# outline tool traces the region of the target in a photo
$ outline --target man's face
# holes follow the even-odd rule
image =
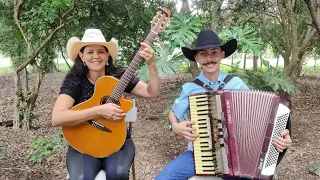
[[[196,55],[195,56],[196,61],[198,62],[202,69],[205,74],[212,74],[218,72],[219,72],[220,64],[221,60],[225,57],[225,52],[220,49],[222,48],[218,47],[214,47],[216,48],[209,48],[197,51]]]

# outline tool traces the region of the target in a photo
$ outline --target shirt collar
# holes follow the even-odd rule
[[[200,76],[195,77],[197,78],[203,82],[204,83],[210,85],[214,85],[219,84],[223,81],[227,74],[228,73],[222,72],[220,72],[218,76],[217,82],[212,82],[208,79],[207,79],[203,73],[203,71],[201,71],[199,75]]]

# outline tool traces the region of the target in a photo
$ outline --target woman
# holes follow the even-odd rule
[[[106,75],[120,79],[124,72],[124,68],[117,68],[113,65],[113,61],[117,58],[118,52],[117,43],[112,41],[106,42],[104,37],[99,29],[87,29],[81,41],[75,37],[70,38],[67,45],[67,53],[69,58],[74,61],[74,65],[70,71],[66,76],[53,109],[52,116],[52,122],[53,126],[73,126],[84,122],[96,117],[101,116],[107,119],[123,119],[126,115],[119,105],[109,103],[87,109],[74,111],[70,109],[77,104],[90,99],[94,92],[94,84],[99,77]],[[67,167],[71,180],[93,180],[101,169],[105,170],[106,174],[108,180],[129,179],[129,170],[135,154],[134,145],[129,133],[123,146],[119,151],[105,158],[96,158],[79,152],[70,146],[67,153]],[[135,77],[131,79],[124,92],[140,97],[147,98],[155,97],[158,93],[159,89],[159,78],[155,63],[154,50],[146,43],[142,42],[141,44],[144,48],[137,53],[148,63],[150,80],[147,84]]]

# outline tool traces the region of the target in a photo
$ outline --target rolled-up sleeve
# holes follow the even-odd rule
[[[188,96],[189,94],[187,90],[186,85],[184,85],[183,84],[181,93],[180,95],[175,101],[172,107],[172,109],[176,117],[179,121],[182,121],[184,118],[184,116],[187,111],[189,107]]]

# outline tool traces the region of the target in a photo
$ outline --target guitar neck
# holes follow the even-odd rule
[[[138,70],[142,61],[142,57],[139,56],[137,52],[136,54],[128,67],[124,73],[119,81],[119,82],[116,87],[113,91],[110,96],[110,99],[117,100],[119,100],[125,89],[128,84],[134,75],[136,71],[137,70]],[[150,45],[152,45],[154,41],[157,36],[157,33],[152,30],[151,30],[148,35],[144,42]],[[139,51],[142,50],[143,47],[140,47]]]

